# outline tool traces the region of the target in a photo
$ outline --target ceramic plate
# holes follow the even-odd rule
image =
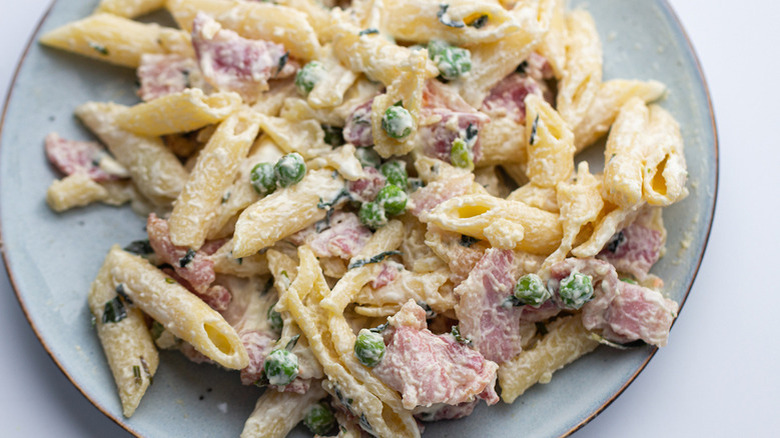
[[[186,436],[237,437],[261,390],[240,385],[237,372],[225,372],[213,366],[192,364],[178,353],[162,352],[159,373],[132,419],[123,419],[114,384],[91,322],[85,295],[110,245],[144,238],[144,220],[126,209],[96,205],[55,215],[45,204],[46,188],[56,176],[44,157],[43,138],[53,130],[66,138],[87,139],[92,137],[71,115],[77,105],[89,100],[135,103],[134,72],[32,44],[22,63],[5,111],[0,150],[0,220],[5,260],[16,293],[42,343],[72,382],[102,411],[134,434],[149,437]],[[668,233],[667,254],[652,270],[664,279],[669,295],[680,303],[686,299],[703,254],[713,215],[717,182],[717,143],[709,97],[692,48],[669,6],[662,1],[588,0],[586,6],[596,20],[604,48],[604,76],[662,80],[670,89],[663,104],[681,124],[689,170],[690,197],[664,211]],[[512,405],[482,406],[466,419],[427,426],[425,437],[464,436],[508,436],[544,437],[565,435],[584,424],[607,406],[637,375],[656,351],[650,347],[625,351],[601,348],[555,374],[551,384],[535,386]],[[90,14],[97,0],[56,1],[41,26],[40,33]],[[586,3],[573,0],[573,7]]]

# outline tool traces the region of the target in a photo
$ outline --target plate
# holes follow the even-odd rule
[[[0,223],[5,261],[12,284],[34,330],[50,355],[71,381],[101,411],[135,435],[150,437],[183,436],[237,437],[261,390],[240,385],[237,372],[225,372],[213,366],[192,364],[176,352],[162,352],[159,373],[132,419],[123,419],[118,396],[86,307],[86,293],[110,245],[144,238],[144,220],[131,214],[128,209],[97,205],[60,214],[53,213],[45,204],[45,191],[56,175],[44,157],[43,137],[52,130],[67,138],[88,139],[92,137],[71,115],[76,106],[88,100],[134,103],[134,72],[43,47],[33,42],[21,64],[4,112],[0,153]],[[713,112],[704,79],[691,45],[669,5],[662,1],[587,0],[571,2],[573,7],[585,5],[597,23],[605,53],[604,79],[623,77],[661,80],[670,90],[662,104],[681,124],[689,170],[690,197],[664,211],[668,237],[666,255],[652,270],[665,279],[668,294],[682,304],[686,299],[704,253],[714,211],[717,188],[718,152]],[[506,436],[508,431],[517,436],[565,436],[590,421],[625,389],[657,351],[649,347],[622,352],[602,347],[556,373],[551,383],[533,387],[512,405],[481,406],[467,419],[427,425],[425,436]],[[96,4],[95,0],[55,2],[36,35],[90,14]],[[302,430],[292,435],[309,436]]]

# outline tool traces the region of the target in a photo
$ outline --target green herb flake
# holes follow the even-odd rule
[[[390,323],[386,322],[374,328],[369,329],[370,332],[375,333],[381,333],[390,325],[388,324]]]
[[[128,305],[132,305],[134,303],[133,302],[126,293],[125,286],[122,282],[116,286],[115,290],[118,295],[121,296]]]
[[[133,373],[135,380],[135,382],[137,386],[141,386],[143,382],[141,375],[141,373],[140,366],[136,365],[134,366],[133,367]]]
[[[148,239],[134,241],[127,245],[123,250],[131,253],[142,256],[154,253],[154,251]]]
[[[155,340],[159,339],[161,335],[162,335],[165,329],[163,325],[157,321],[153,321],[150,331],[151,334],[154,340]]]
[[[173,279],[169,277],[166,277],[165,280],[165,282],[169,284],[173,284],[177,282]]]
[[[300,337],[300,334],[296,334],[298,335],[293,336],[288,342],[285,347],[285,350],[290,351],[295,347]]]
[[[222,196],[221,200],[221,204],[223,204],[227,203],[230,198],[231,194],[231,192],[229,191]]]
[[[274,77],[278,76],[284,68],[288,62],[290,53],[288,51],[279,58],[277,66],[277,69],[274,75]]]
[[[483,14],[469,24],[469,26],[479,29],[483,27],[487,24],[489,18],[487,14]]]
[[[527,60],[524,60],[517,66],[515,72],[521,74],[526,74],[529,64]]]
[[[395,250],[393,251],[385,251],[378,254],[367,259],[359,259],[352,262],[348,265],[348,270],[355,268],[364,266],[368,264],[372,264],[381,262],[388,257],[395,255],[401,255],[402,252]]]
[[[377,29],[373,28],[366,28],[368,29],[361,30],[358,34],[359,36],[375,34],[378,34],[379,32]]]
[[[459,242],[460,245],[468,248],[479,241],[479,239],[477,239],[471,236],[465,235],[461,235]]]
[[[533,146],[537,141],[537,134],[539,119],[539,115],[537,115],[532,125],[531,133],[529,139],[529,144]]]
[[[115,298],[111,300],[106,303],[104,308],[104,312],[102,316],[102,321],[104,324],[109,323],[117,323],[121,321],[127,317],[127,313],[124,305],[120,297],[116,296]]]
[[[440,4],[439,9],[437,13],[437,17],[440,23],[446,26],[456,28],[461,28],[465,27],[465,23],[462,21],[453,21],[447,12],[450,4]]]
[[[179,259],[179,266],[180,268],[184,268],[195,258],[196,254],[194,250],[190,248],[183,257]]]
[[[464,345],[469,345],[473,342],[472,341],[471,339],[467,337],[463,337],[461,333],[458,325],[454,325],[451,330],[451,333],[457,342]]]
[[[92,42],[88,42],[89,46],[98,53],[104,56],[108,56],[109,54],[109,50],[104,46],[100,44]]]

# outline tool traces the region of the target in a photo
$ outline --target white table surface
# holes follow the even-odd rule
[[[780,244],[778,221],[780,214],[780,143],[777,132],[780,122],[780,3],[768,0],[729,2],[722,0],[671,0],[697,51],[707,77],[715,106],[720,142],[720,186],[715,221],[706,255],[688,301],[673,329],[669,343],[615,402],[575,436],[580,438],[625,436],[640,437],[729,437],[778,436],[780,432],[780,349],[776,337],[780,330],[780,281],[766,278],[778,272],[769,263]],[[53,363],[33,333],[10,286],[4,269],[0,273],[0,437],[121,437],[130,435],[107,418],[83,397]],[[0,89],[4,97],[17,62],[31,34],[49,4],[49,0],[0,0]]]

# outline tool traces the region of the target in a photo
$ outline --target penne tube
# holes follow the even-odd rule
[[[107,261],[111,267],[110,274],[117,284],[121,283],[126,294],[138,307],[177,337],[189,343],[198,351],[219,364],[230,369],[241,369],[249,365],[249,359],[245,348],[235,331],[218,312],[214,310],[199,298],[141,257],[129,253],[114,245],[108,254]]]

